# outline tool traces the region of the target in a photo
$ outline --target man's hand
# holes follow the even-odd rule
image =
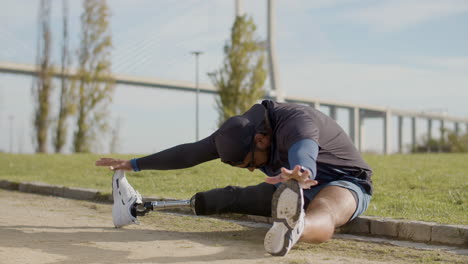
[[[303,170],[303,172],[301,172],[301,166],[297,165],[298,166],[295,166],[293,170],[290,170],[285,168],[281,168],[281,174],[278,175],[273,177],[269,177],[265,178],[265,182],[271,184],[276,184],[281,182],[285,182],[288,180],[293,179],[299,182],[300,186],[304,189],[308,189],[312,186],[314,186],[318,184],[318,182],[309,178],[310,176],[310,171],[308,170]]]
[[[109,169],[113,171],[118,170],[126,170],[130,171],[133,170],[130,160],[125,160],[110,158],[102,158],[94,163],[97,166],[109,166]]]

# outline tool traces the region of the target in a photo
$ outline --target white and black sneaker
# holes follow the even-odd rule
[[[272,199],[272,216],[274,223],[265,236],[264,243],[265,250],[272,255],[277,256],[285,256],[300,238],[304,229],[305,219],[305,215],[303,207],[304,204],[303,193],[302,189],[296,180],[289,180],[280,186],[275,192]]]
[[[114,172],[112,184],[112,191],[114,203],[113,205],[112,212],[114,226],[117,228],[132,224],[140,224],[136,216],[136,211],[135,204],[142,204],[142,199],[140,194],[130,185],[125,176],[125,172],[122,170],[118,170]]]

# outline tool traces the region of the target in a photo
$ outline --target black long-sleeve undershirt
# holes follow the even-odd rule
[[[136,160],[139,170],[162,170],[181,169],[191,167],[207,161],[219,158],[214,141],[214,136],[212,135],[204,139],[193,143],[188,143],[179,145],[145,157],[139,158]]]

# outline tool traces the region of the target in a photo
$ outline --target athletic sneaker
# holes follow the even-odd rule
[[[136,216],[136,210],[134,206],[136,204],[142,204],[142,199],[140,194],[128,183],[127,179],[123,170],[118,170],[114,172],[112,185],[113,191],[112,190],[114,203],[112,210],[113,222],[115,227],[119,228],[126,225],[135,224],[140,224]]]
[[[272,202],[272,211],[273,225],[266,234],[264,241],[264,246],[267,252],[275,256],[285,256],[300,238],[304,229],[305,219],[305,215],[303,207],[304,204],[303,193],[302,189],[296,180],[290,180],[280,185],[273,195]]]

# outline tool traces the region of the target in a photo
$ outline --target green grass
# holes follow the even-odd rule
[[[468,154],[418,154],[416,155],[396,155],[382,156],[374,155],[365,157],[368,162],[374,170],[373,178],[375,189],[375,194],[366,215],[388,216],[388,217],[468,225]]]
[[[468,224],[468,154],[419,154],[415,155],[366,155],[365,159],[374,170],[373,178],[375,190],[374,196],[366,215],[377,216],[455,224]],[[17,155],[0,153],[0,178],[18,182],[29,181],[38,181],[52,184],[99,189],[107,193],[111,191],[110,182],[111,172],[105,168],[94,166],[94,162],[103,155],[87,154],[61,155]],[[211,161],[189,169],[168,171],[145,171],[136,173],[132,172],[128,173],[130,183],[143,195],[187,199],[197,192],[229,185],[246,186],[261,183],[265,177],[259,172],[251,173],[244,169],[233,168],[218,161]],[[113,155],[111,157],[126,158],[134,157],[127,155]]]

